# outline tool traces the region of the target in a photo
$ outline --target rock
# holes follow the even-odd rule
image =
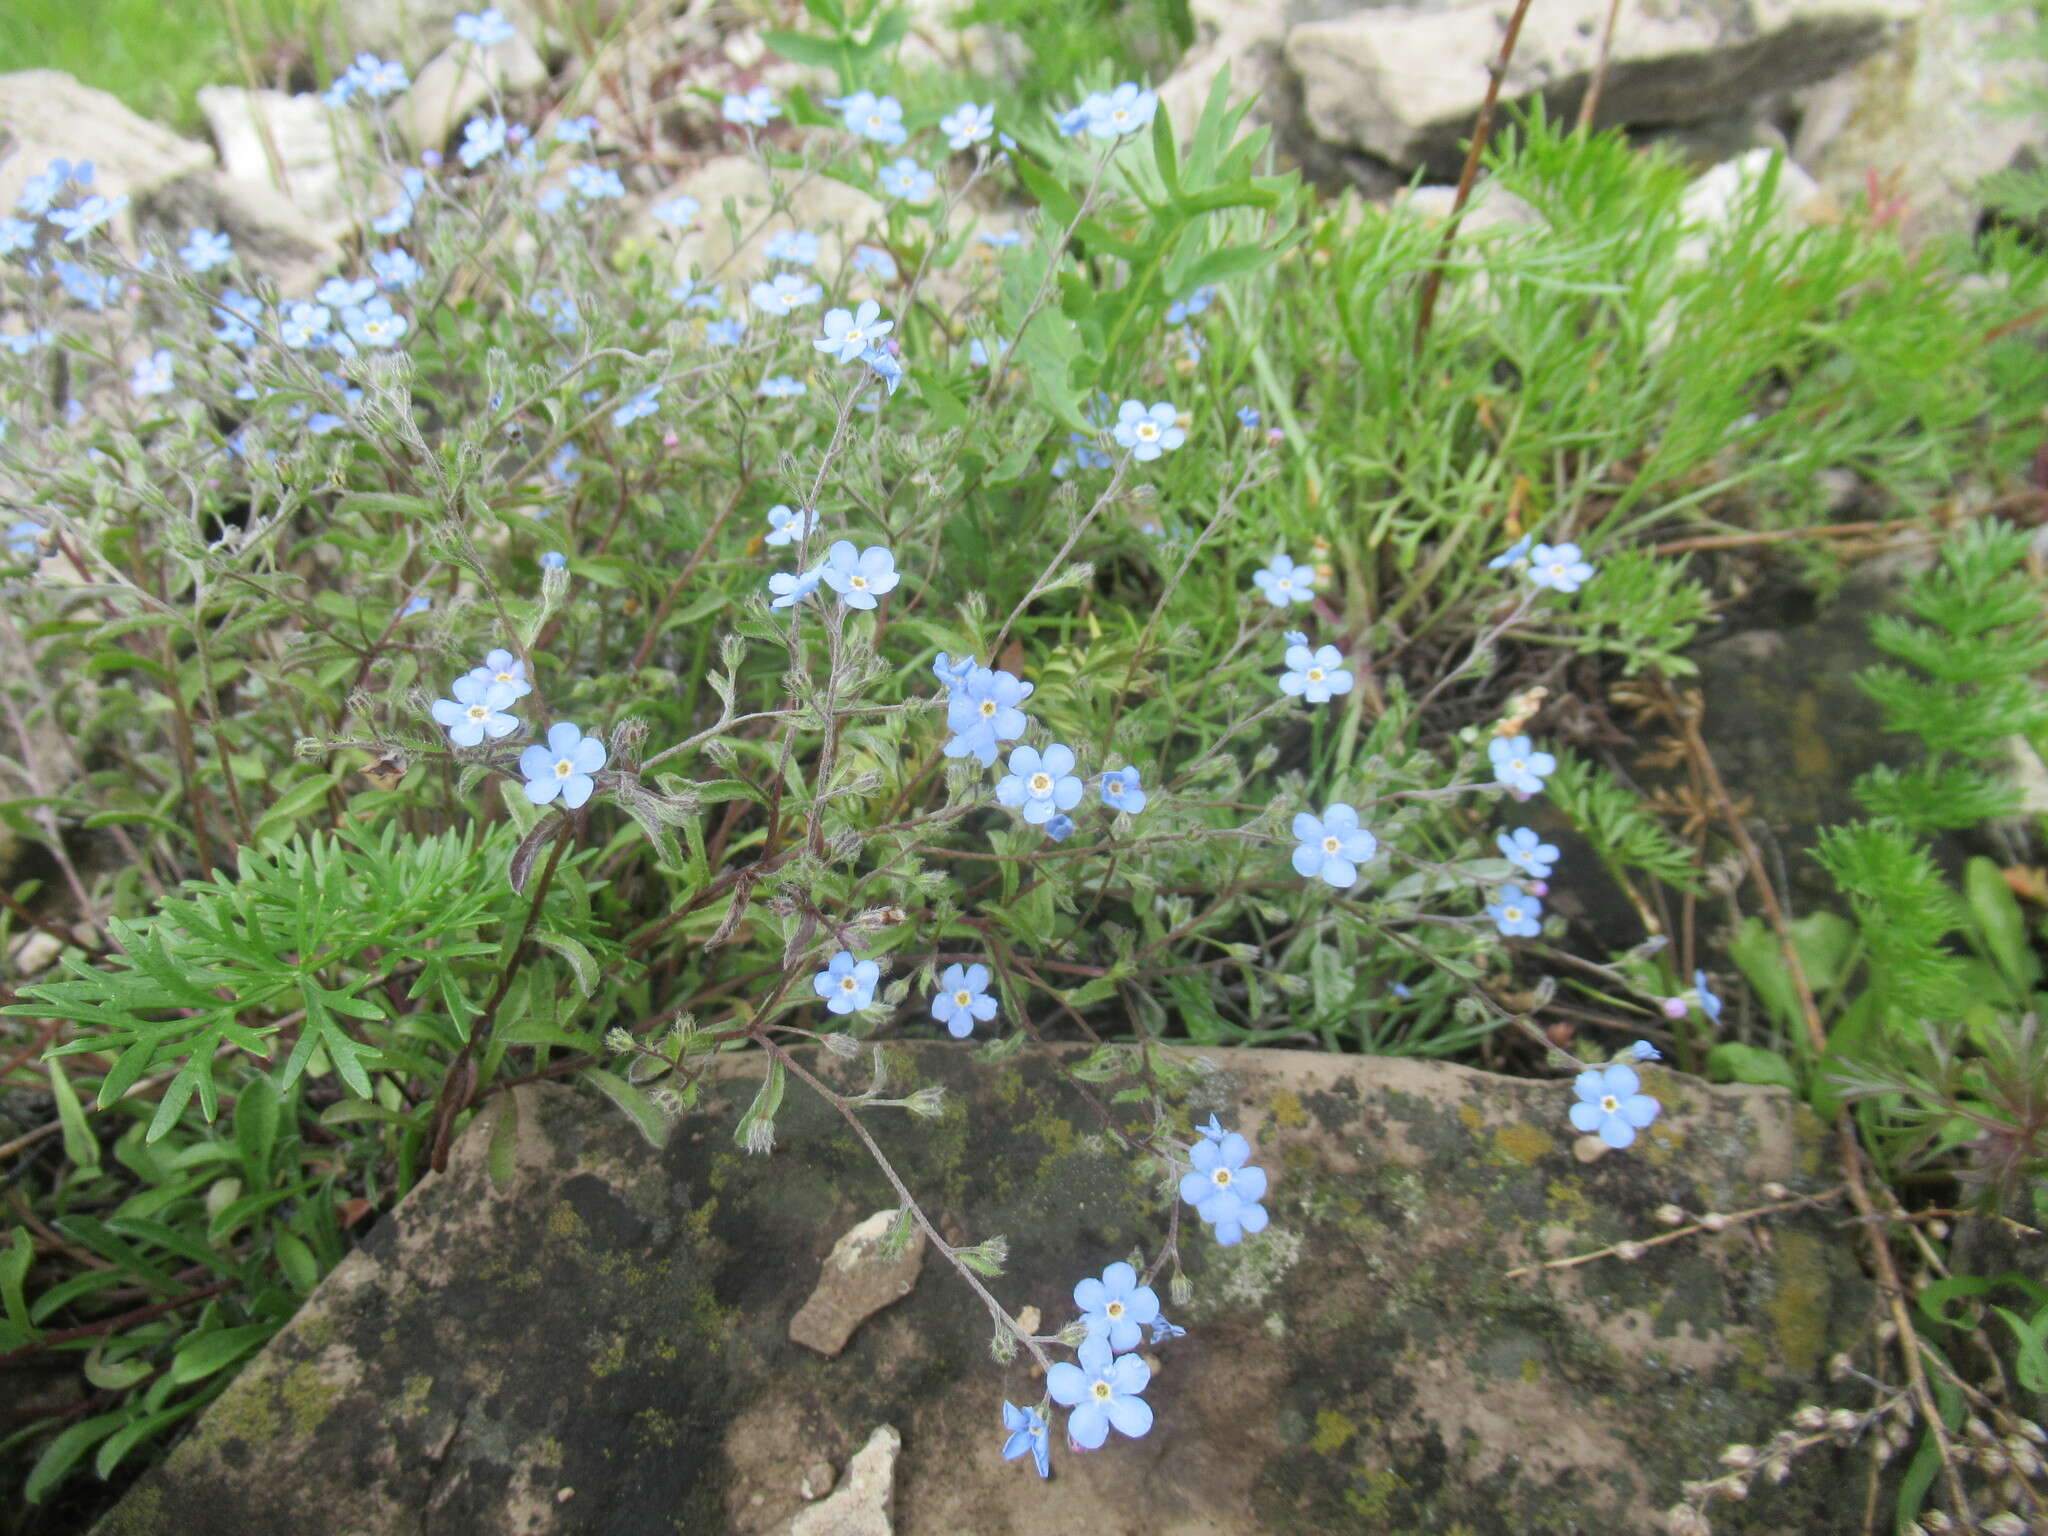
[[[775,205],[776,189],[765,166],[744,154],[716,155],[651,200],[657,202],[686,195],[698,200],[702,213],[695,227],[680,235],[673,265],[678,277],[688,276],[694,268],[726,282],[730,299],[734,281],[751,279],[767,267],[760,249],[778,230],[807,229],[821,238],[820,272],[834,276],[850,254],[885,218],[885,210],[877,200],[836,180],[817,175],[801,178],[788,190],[787,209],[763,220],[765,212]],[[726,200],[734,202],[744,239],[737,249],[721,211]],[[670,234],[651,220],[643,220],[642,235]]]
[[[1507,0],[1437,8],[1370,7],[1294,26],[1285,37],[1285,61],[1299,77],[1306,125],[1324,143],[1363,151],[1400,166],[1420,166],[1447,176],[1455,174],[1512,6]],[[1626,9],[1617,30],[1597,114],[1599,124],[1681,122],[1716,115],[1740,100],[1811,85],[1884,46],[1898,20],[1916,9],[1911,0],[1680,0],[1669,7]],[[1607,0],[1550,0],[1530,8],[1501,93],[1501,107],[1510,111],[1541,97],[1553,119],[1573,116],[1589,82],[1608,8]]]
[[[825,1261],[816,1288],[790,1322],[789,1337],[793,1341],[828,1357],[838,1356],[856,1329],[869,1317],[910,1293],[917,1283],[926,1244],[925,1233],[914,1225],[906,1247],[896,1255],[885,1255],[881,1250],[898,1216],[893,1207],[876,1212],[842,1235]]]
[[[65,948],[54,936],[40,929],[33,929],[14,944],[9,965],[15,977],[31,977],[46,969]]]
[[[1717,234],[1734,224],[1739,214],[1746,208],[1776,164],[1776,180],[1772,187],[1773,219],[1783,229],[1792,230],[1803,224],[1822,222],[1835,214],[1834,206],[1807,172],[1769,149],[1757,149],[1713,168],[1689,185],[1681,200],[1681,217],[1688,230],[1677,246],[1674,259],[1682,268],[1705,263]]]
[[[304,297],[342,263],[343,252],[339,243],[278,193],[275,184],[216,173],[206,177],[185,178],[137,201],[138,218],[160,229],[166,241],[175,247],[197,226],[228,232],[243,270],[267,276],[285,297]]]
[[[351,181],[370,162],[361,117],[327,108],[317,96],[219,85],[201,87],[197,99],[218,145],[226,175],[287,199],[321,240],[335,240],[355,223],[351,199],[369,196],[366,188]]]
[[[351,45],[349,52],[367,50],[414,64],[454,39],[453,20],[460,13],[482,11],[485,0],[350,0],[346,6],[338,7],[336,17]],[[535,44],[548,47],[575,41],[565,30],[550,25],[550,18],[571,15],[587,24],[591,35],[601,35],[612,25],[627,0],[579,0],[573,11],[549,0],[493,0],[517,33]]]
[[[1977,182],[2004,168],[2039,137],[2038,119],[2011,106],[2048,85],[2048,64],[2022,50],[2017,57],[1996,58],[2000,43],[2011,45],[2027,23],[2022,11],[1999,13],[1951,0],[1925,0],[1895,45],[1793,98],[1803,113],[1793,142],[1795,157],[1845,206],[1868,197],[1872,182],[1908,240],[1970,232],[1978,216]]]
[[[806,1471],[799,1486],[799,1493],[807,1501],[815,1501],[830,1493],[836,1482],[836,1472],[830,1463],[821,1460],[813,1463]]]
[[[32,70],[0,76],[0,143],[10,152],[0,159],[0,207],[11,208],[28,178],[39,173],[55,158],[90,160],[96,169],[92,189],[107,196],[145,197],[185,178],[206,175],[215,165],[214,151],[135,114],[111,94],[83,85],[62,71]]]
[[[758,1079],[714,1076],[659,1152],[594,1096],[536,1083],[495,1099],[457,1142],[450,1165],[391,1210],[99,1527],[100,1536],[272,1536],[277,1530],[518,1532],[532,1536],[653,1528],[766,1534],[792,1528],[805,1469],[820,1458],[860,1468],[857,1449],[901,1434],[893,1516],[905,1531],[1007,1536],[1113,1525],[1154,1536],[1251,1531],[1520,1533],[1561,1528],[1649,1536],[1687,1478],[1710,1476],[1726,1443],[1763,1443],[1799,1403],[1854,1405],[1853,1386],[1829,1383],[1827,1357],[1866,1338],[1871,1292],[1833,1206],[1520,1279],[1509,1269],[1657,1233],[1656,1209],[1739,1210],[1771,1178],[1810,1192],[1833,1185],[1829,1138],[1811,1112],[1777,1089],[1711,1087],[1660,1066],[1643,1069],[1665,1112],[1628,1154],[1575,1162],[1568,1082],[1512,1080],[1441,1063],[1270,1051],[1222,1052],[1179,1113],[1235,1123],[1274,1176],[1269,1231],[1227,1250],[1185,1223],[1182,1250],[1194,1297],[1168,1309],[1189,1335],[1154,1349],[1151,1435],[1081,1457],[1056,1425],[1052,1482],[1001,1458],[1001,1401],[1036,1403],[1044,1391],[1028,1355],[993,1364],[988,1311],[946,1266],[930,1265],[912,1292],[826,1360],[789,1341],[786,1325],[845,1227],[893,1199],[887,1184],[833,1110],[796,1086],[782,1103],[775,1154],[749,1158],[732,1137]],[[1034,1052],[993,1068],[944,1043],[897,1048],[893,1091],[947,1087],[948,1113],[933,1123],[877,1112],[865,1123],[944,1226],[1011,1240],[1008,1272],[987,1284],[1012,1312],[1038,1305],[1052,1330],[1071,1320],[1073,1283],[1166,1231],[1157,1178],[1100,1135],[1092,1109]],[[1863,1507],[1862,1459],[1816,1455],[1714,1520],[1719,1534],[1839,1530],[1835,1510]],[[509,1105],[518,1116],[505,1188],[493,1186],[486,1152]]]
[[[415,149],[444,149],[457,129],[491,100],[494,89],[501,93],[530,91],[546,83],[550,76],[544,61],[525,35],[520,35],[480,52],[468,42],[455,42],[438,54],[417,73],[409,90],[399,100],[396,116]]]
[[[893,1536],[894,1469],[902,1443],[899,1432],[885,1424],[874,1431],[866,1445],[852,1459],[845,1484],[823,1502],[800,1512],[789,1525],[789,1536]]]

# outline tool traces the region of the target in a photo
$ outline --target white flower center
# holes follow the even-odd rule
[[[1524,772],[1526,760],[1521,758],[1513,758],[1508,761],[1508,766],[1511,772],[1516,773]]]
[[[1121,123],[1127,120],[1128,113],[1126,109],[1120,107],[1113,109],[1111,116],[1114,122]]]
[[[1119,779],[1113,777],[1104,779],[1104,788],[1107,794],[1114,798],[1120,797],[1123,791],[1123,782]]]
[[[971,1004],[972,994],[966,989],[956,990],[953,996],[957,1007],[966,1008]]]
[[[849,577],[849,585],[855,590],[866,590],[868,582],[864,576],[856,574]]]
[[[1616,1096],[1610,1094],[1602,1097],[1600,1101],[1600,1107],[1604,1113],[1613,1114],[1618,1112],[1619,1102]]]
[[[1106,1402],[1112,1399],[1113,1391],[1110,1382],[1103,1380],[1099,1380],[1092,1384],[1091,1391],[1094,1398],[1100,1402]]]
[[[860,327],[854,326],[848,328],[843,335],[842,341],[858,344],[864,343],[864,330]]]
[[[468,708],[468,715],[471,720],[481,722],[487,720],[491,712],[488,705],[480,704],[474,704]]]
[[[1218,1166],[1211,1174],[1212,1183],[1219,1189],[1228,1187],[1232,1181],[1232,1171],[1227,1167]]]
[[[1520,921],[1522,914],[1522,910],[1519,906],[1509,905],[1502,907],[1503,918],[1511,923]]]
[[[511,683],[517,681],[516,675],[508,671],[500,671],[494,675],[494,681],[501,683]]]
[[[1030,791],[1034,797],[1043,797],[1050,793],[1052,786],[1052,780],[1050,774],[1040,772],[1032,775],[1029,781]]]
[[[574,775],[577,771],[573,762],[567,758],[563,758],[556,763],[554,770],[558,779],[565,779]]]
[[[993,699],[984,699],[980,704],[979,708],[981,716],[985,719],[992,719],[999,708]]]
[[[856,979],[850,974],[840,978],[841,991],[850,992],[856,991],[858,985]]]
[[[1291,591],[1291,578],[1283,576],[1275,579],[1275,587],[1282,592]]]
[[[1310,683],[1321,683],[1324,679],[1324,671],[1319,667],[1311,667],[1305,672],[1306,680]]]
[[[1112,1321],[1122,1318],[1126,1309],[1124,1303],[1119,1300],[1111,1300],[1106,1304],[1105,1313]]]
[[[1340,851],[1341,844],[1339,839],[1333,835],[1328,835],[1322,841],[1323,850],[1328,854],[1334,855]]]
[[[1136,429],[1136,435],[1143,440],[1150,441],[1158,436],[1160,430],[1156,423],[1145,421],[1138,425]]]

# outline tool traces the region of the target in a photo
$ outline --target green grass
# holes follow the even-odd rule
[[[255,74],[268,83],[313,49],[333,0],[11,0],[0,12],[0,73],[39,68],[61,69],[89,85],[110,91],[141,114],[187,130],[199,126],[195,92],[208,83],[246,81],[237,31],[254,56]]]

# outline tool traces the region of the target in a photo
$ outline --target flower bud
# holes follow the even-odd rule
[[[2007,1511],[1989,1517],[1981,1523],[1980,1530],[1987,1536],[2027,1536],[2028,1527],[2023,1518],[2013,1512]]]
[[[1761,1192],[1768,1201],[1780,1201],[1791,1198],[1791,1191],[1783,1184],[1775,1180],[1766,1182],[1761,1188]]]
[[[1711,1527],[1703,1514],[1695,1507],[1684,1503],[1673,1507],[1664,1514],[1664,1524],[1671,1536],[1711,1536]]]
[[[616,1054],[623,1054],[633,1050],[634,1042],[631,1033],[622,1027],[613,1027],[605,1036],[606,1049]]]
[[[903,1107],[913,1115],[921,1119],[934,1120],[942,1116],[945,1108],[945,1090],[936,1084],[917,1089],[908,1099],[903,1101]]]
[[[1729,1223],[1729,1218],[1724,1214],[1717,1212],[1710,1212],[1698,1217],[1699,1225],[1705,1230],[1711,1232],[1719,1232],[1725,1229]]]
[[[1630,1240],[1626,1240],[1613,1246],[1613,1256],[1624,1261],[1634,1261],[1641,1258],[1646,1251],[1643,1244]]]
[[[1686,1212],[1680,1207],[1671,1203],[1666,1203],[1655,1209],[1654,1219],[1662,1225],[1672,1228],[1681,1224],[1686,1220]]]
[[[1725,1447],[1718,1457],[1720,1464],[1736,1471],[1746,1471],[1757,1464],[1758,1454],[1754,1448],[1746,1444],[1736,1443]]]
[[[822,1042],[829,1053],[842,1059],[851,1059],[858,1056],[862,1050],[862,1043],[854,1037],[843,1032],[833,1032],[822,1037]]]
[[[1838,1433],[1853,1433],[1860,1429],[1862,1422],[1861,1416],[1854,1411],[1839,1407],[1828,1414],[1828,1427]]]
[[[1660,1005],[1661,1012],[1669,1020],[1676,1021],[1684,1019],[1689,1011],[1689,1005],[1685,997],[1671,996],[1663,999]]]
[[[1823,1429],[1827,1423],[1827,1414],[1825,1410],[1816,1405],[1802,1405],[1793,1415],[1791,1422],[1800,1430],[1811,1432]]]
[[[1944,1536],[1953,1530],[1953,1522],[1947,1514],[1939,1510],[1931,1510],[1920,1517],[1920,1525],[1933,1536]]]

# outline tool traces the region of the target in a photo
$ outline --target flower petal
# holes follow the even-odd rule
[[[1061,1361],[1053,1364],[1047,1373],[1046,1382],[1048,1392],[1054,1401],[1069,1406],[1079,1404],[1089,1397],[1090,1379],[1075,1365],[1070,1362]]]

